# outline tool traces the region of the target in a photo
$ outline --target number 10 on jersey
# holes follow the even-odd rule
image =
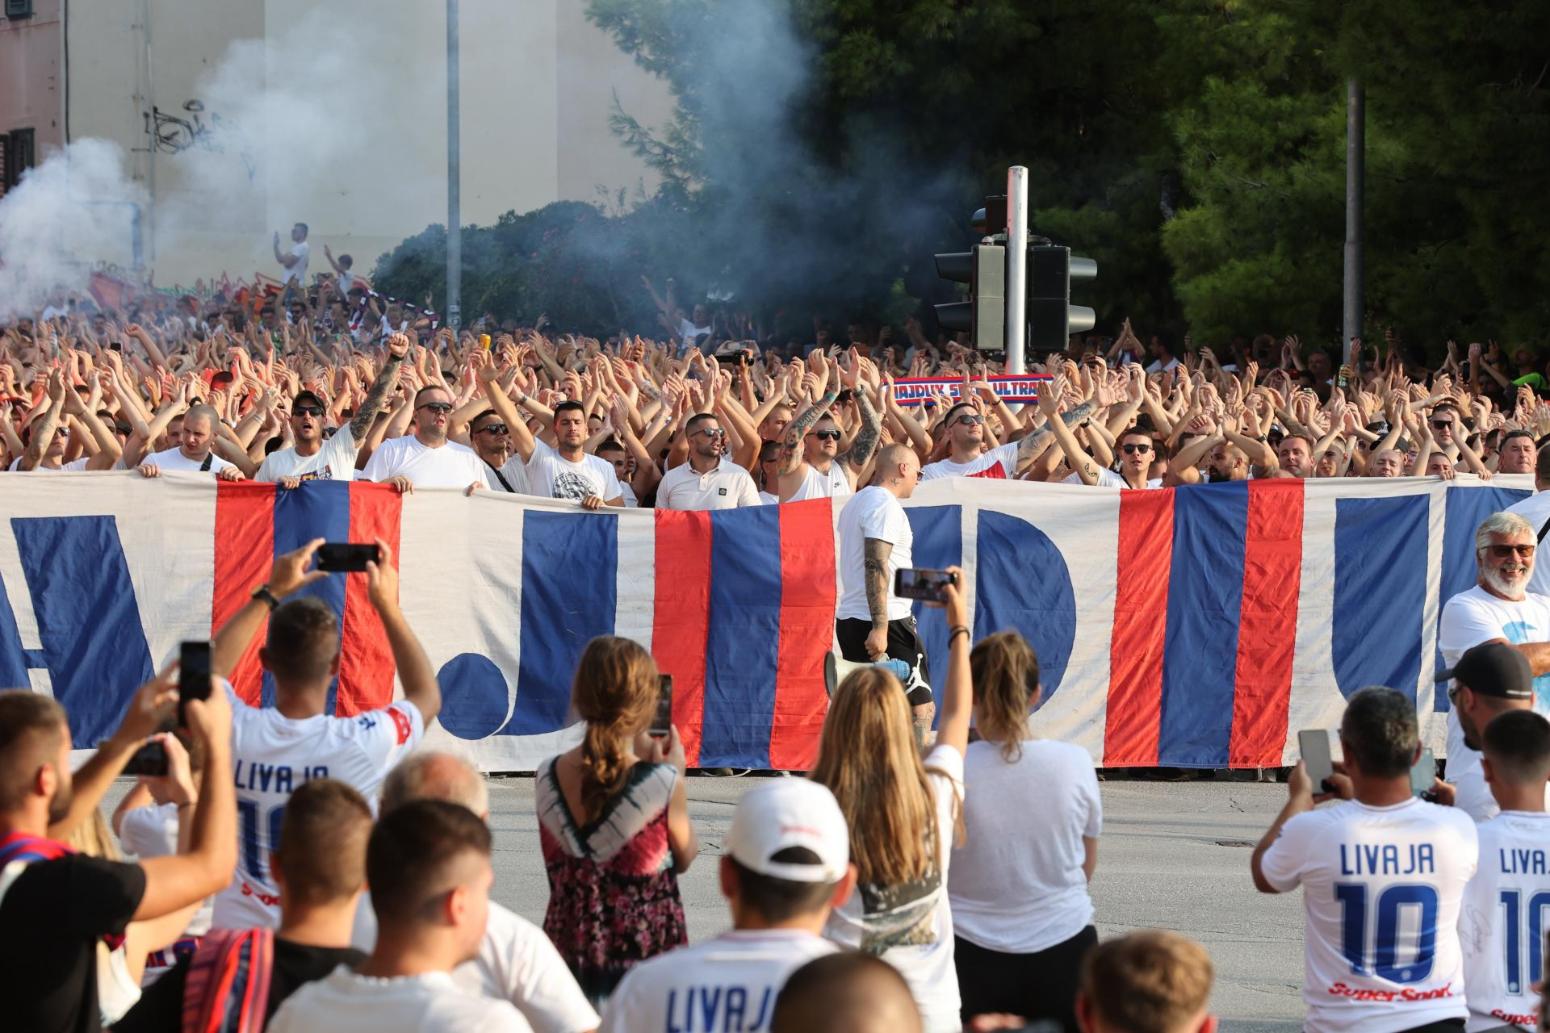
[[[1434,962],[1438,897],[1435,887],[1422,884],[1397,884],[1386,887],[1369,904],[1369,887],[1362,883],[1335,883],[1334,893],[1342,908],[1342,952],[1353,974],[1374,976],[1396,983],[1405,984],[1422,982],[1430,976]],[[1399,956],[1400,925],[1407,912],[1415,923],[1414,956],[1403,961]],[[1369,929],[1372,933],[1369,950]]]

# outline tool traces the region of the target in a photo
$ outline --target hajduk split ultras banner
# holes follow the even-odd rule
[[[711,513],[621,510],[586,513],[570,502],[429,490],[401,498],[385,485],[310,482],[293,491],[181,473],[150,480],[127,474],[0,474],[0,684],[53,693],[69,710],[75,745],[91,746],[112,732],[134,688],[175,655],[180,641],[205,639],[265,578],[274,556],[318,536],[333,541],[387,540],[397,553],[403,608],[438,671],[445,704],[430,741],[455,744],[490,771],[524,771],[579,738],[568,707],[572,670],[588,639],[623,634],[644,644],[675,679],[675,715],[692,765],[803,769],[813,761],[827,701],[820,671],[831,645],[837,593],[835,517],[827,500]],[[1045,698],[1032,723],[1037,734],[1079,743],[1106,766],[1256,767],[1290,762],[1299,728],[1335,728],[1346,696],[1365,685],[1386,684],[1411,695],[1439,753],[1445,695],[1436,690],[1436,631],[1443,601],[1474,582],[1473,531],[1481,519],[1529,493],[1527,477],[1500,477],[1488,484],[1416,479],[1269,480],[1146,491],[976,480],[928,482],[908,504],[918,566],[965,568],[975,637],[1014,628],[1033,642],[1040,659]],[[342,618],[342,660],[327,706],[346,716],[386,703],[396,693],[392,657],[359,575],[333,575],[313,588]],[[940,610],[920,611],[938,692],[947,633]],[[273,695],[253,654],[232,675],[239,693],[256,704]]]

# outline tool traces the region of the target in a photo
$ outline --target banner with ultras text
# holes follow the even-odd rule
[[[445,704],[430,741],[456,745],[488,771],[526,771],[579,738],[569,704],[572,670],[587,640],[606,633],[639,640],[675,680],[675,716],[692,766],[803,769],[813,762],[827,702],[821,671],[831,643],[837,592],[835,517],[828,500],[709,513],[627,510],[584,513],[573,503],[516,496],[425,491],[402,498],[385,485],[310,482],[293,491],[177,473],[150,481],[128,474],[0,474],[0,684],[51,692],[69,709],[75,745],[88,747],[111,734],[134,688],[175,655],[180,641],[206,639],[266,578],[274,556],[318,536],[334,541],[388,540],[398,556],[401,604],[438,672]],[[975,637],[1015,628],[1039,653],[1044,699],[1032,722],[1035,733],[1081,744],[1101,766],[1259,767],[1294,761],[1299,728],[1335,728],[1347,696],[1367,684],[1391,685],[1414,697],[1430,742],[1440,753],[1446,696],[1435,688],[1437,626],[1443,601],[1474,583],[1473,531],[1482,518],[1529,494],[1528,477],[1499,477],[1489,484],[1413,479],[1268,480],[1146,491],[974,480],[927,482],[907,504],[917,566],[964,568]],[[341,668],[327,705],[345,716],[387,703],[396,691],[392,657],[359,575],[334,575],[312,588],[341,617]],[[917,610],[939,692],[947,633],[940,610]],[[253,653],[232,675],[239,692],[255,703],[274,695]]]

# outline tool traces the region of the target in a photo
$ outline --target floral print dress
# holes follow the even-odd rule
[[[535,801],[550,896],[543,927],[589,999],[600,1005],[634,964],[689,942],[668,836],[668,809],[678,774],[674,765],[636,762],[623,787],[594,820],[580,825],[566,803],[555,769],[555,757],[542,763],[535,778]]]

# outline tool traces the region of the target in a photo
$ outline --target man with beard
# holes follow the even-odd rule
[[[724,432],[714,413],[697,413],[685,423],[685,433],[690,449],[687,461],[667,471],[659,485],[656,506],[662,509],[691,510],[729,509],[760,504],[757,489],[747,471],[723,455]]]
[[[453,407],[451,394],[446,388],[432,384],[420,389],[413,399],[415,433],[387,441],[374,451],[364,471],[363,480],[391,483],[401,493],[411,493],[416,487],[433,488],[460,488],[469,494],[485,487],[485,464],[472,449],[447,439],[447,428]]]
[[[1024,473],[1051,444],[1052,430],[1047,425],[1014,442],[1009,442],[989,451],[984,451],[985,416],[973,402],[963,401],[954,405],[944,417],[943,427],[948,447],[948,456],[926,465],[921,472],[921,480],[951,477],[1014,479]],[[1068,427],[1078,426],[1095,412],[1096,405],[1087,400],[1059,416]],[[1001,418],[1008,428],[1018,426],[1014,416],[1008,412]],[[1004,403],[992,394],[992,404],[1004,408]],[[1058,393],[1052,388],[1047,394],[1058,399]]]
[[[580,402],[566,401],[554,407],[553,426],[556,448],[528,434],[526,442],[520,433],[515,439],[516,453],[513,462],[527,450],[526,471],[530,492],[536,496],[576,500],[584,509],[595,510],[605,506],[623,506],[623,489],[611,464],[584,451],[588,430],[584,406]]]
[[[1279,471],[1275,476],[1301,478],[1310,478],[1315,476],[1315,466],[1313,454],[1314,442],[1308,437],[1300,433],[1290,433],[1283,437],[1277,448]]]
[[[1452,597],[1444,607],[1439,628],[1439,648],[1448,671],[1457,670],[1466,651],[1484,642],[1510,643],[1524,656],[1534,677],[1532,707],[1542,715],[1550,714],[1550,607],[1550,597],[1526,591],[1535,565],[1536,529],[1518,514],[1494,513],[1479,525],[1476,532],[1477,586]],[[1479,765],[1479,754],[1466,740],[1459,705],[1449,710],[1447,740],[1447,776],[1456,785]]]
[[[220,416],[212,406],[198,403],[190,408],[184,418],[178,444],[166,450],[149,455],[138,465],[137,470],[146,478],[157,478],[163,470],[201,472],[213,472],[217,479],[240,482],[245,477],[239,468],[214,454],[213,447],[219,431]]]
[[[822,385],[827,389],[785,427],[783,440],[785,449],[779,469],[778,494],[783,503],[817,498],[830,498],[841,504],[854,494],[856,478],[872,460],[878,446],[882,424],[864,386],[859,386],[859,360],[853,356],[851,370],[842,372],[836,359],[830,357]],[[840,454],[839,443],[844,434],[830,412],[843,388],[852,389],[857,405],[861,424],[847,452]],[[823,364],[810,362],[815,369]]]
[[[6,1027],[46,1033],[93,1033],[101,1028],[97,973],[100,943],[110,951],[121,947],[127,924],[173,914],[215,892],[229,881],[236,862],[237,830],[231,760],[231,710],[224,693],[212,690],[208,701],[191,700],[184,706],[187,725],[205,751],[206,763],[197,802],[191,805],[189,845],[184,853],[121,864],[75,853],[63,841],[91,815],[137,748],[177,711],[177,679],[164,672],[137,691],[119,728],[72,777],[71,737],[64,709],[50,697],[27,690],[0,691],[0,930],[0,994],[7,1003]]]
[[[1211,483],[1245,480],[1251,476],[1251,464],[1260,472],[1272,471],[1278,465],[1273,450],[1262,439],[1237,432],[1233,425],[1219,420],[1212,433],[1202,435],[1180,448],[1170,462],[1162,485],[1168,487],[1186,484]],[[1205,472],[1200,469],[1202,457],[1206,459]]]
[[[353,480],[357,453],[386,397],[398,381],[399,372],[411,345],[403,333],[389,337],[387,358],[368,390],[367,396],[347,427],[341,428],[325,441],[322,432],[326,407],[320,397],[310,390],[301,391],[293,400],[290,417],[295,446],[272,453],[265,458],[255,477],[257,481],[279,482],[286,488],[296,488],[301,481],[316,479]]]

